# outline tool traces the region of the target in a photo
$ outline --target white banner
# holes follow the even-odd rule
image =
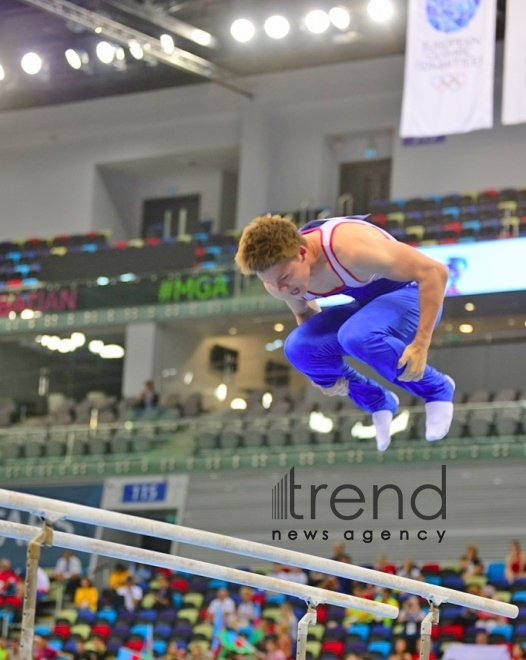
[[[524,30],[526,26],[526,2],[522,0],[507,0],[506,9],[506,23],[504,55],[503,101],[502,112],[502,124],[516,124],[526,122],[526,40]]]
[[[404,89],[400,135],[404,137],[430,137],[471,131],[484,128],[491,128],[493,124],[493,91],[496,15],[496,0],[409,0]]]
[[[465,645],[457,644],[453,644],[448,646],[442,660],[510,660],[510,655],[506,646],[494,645],[481,645],[469,644]]]

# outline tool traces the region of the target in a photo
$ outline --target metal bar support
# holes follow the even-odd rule
[[[298,623],[297,640],[297,645],[296,660],[305,660],[306,656],[306,647],[308,632],[308,627],[315,624],[317,620],[316,604],[309,602],[307,611]]]
[[[421,624],[421,629],[420,660],[429,660],[431,649],[431,640],[432,626],[439,624],[439,608],[432,600],[430,603],[430,609],[428,613],[424,618]]]
[[[44,519],[42,523],[42,528],[36,536],[28,543],[27,554],[25,584],[22,620],[22,627],[20,644],[21,654],[21,660],[32,660],[33,654],[33,648],[34,628],[37,594],[37,575],[41,552],[42,545],[51,545],[53,538],[53,527]]]

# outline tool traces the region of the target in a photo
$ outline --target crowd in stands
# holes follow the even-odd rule
[[[39,583],[34,655],[35,660],[102,660],[132,657],[122,655],[124,649],[140,658],[151,655],[162,660],[210,660],[217,657],[229,660],[289,660],[294,657],[299,619],[305,614],[305,604],[300,600],[206,578],[138,565],[115,564],[104,582],[96,586],[74,554],[65,550],[53,568],[41,573],[48,579]],[[517,604],[520,616],[514,620],[445,603],[440,609],[440,622],[432,628],[433,660],[439,660],[450,643],[490,645],[505,644],[514,660],[526,658],[526,560],[518,541],[513,540],[505,560],[485,563],[474,544],[468,545],[463,556],[455,564],[426,563],[418,566],[410,557],[397,564],[381,554],[369,568]],[[317,623],[309,628],[307,643],[307,660],[415,660],[419,657],[420,625],[428,610],[427,602],[414,595],[296,568],[275,564],[265,573],[281,579],[318,586],[393,605],[401,609],[397,620],[393,621],[360,610],[321,605],[317,608]],[[0,561],[0,610],[2,617],[11,612],[10,634],[7,639],[0,638],[0,660],[18,660],[22,598],[24,594],[23,576],[12,568],[9,560]],[[336,561],[351,562],[342,542],[335,542],[332,558]],[[63,590],[63,600],[58,608],[55,602],[59,588]]]

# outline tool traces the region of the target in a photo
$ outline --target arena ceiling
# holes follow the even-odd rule
[[[393,0],[395,11],[393,18],[385,23],[374,23],[367,14],[367,0],[157,0],[0,0],[0,62],[6,76],[0,82],[0,111],[67,103],[94,98],[207,82],[226,85],[244,91],[243,78],[259,74],[383,56],[398,55],[404,53],[407,0]],[[96,44],[107,37],[72,19],[76,9],[84,10],[83,16],[95,16],[108,25],[113,22],[157,40],[163,34],[172,35],[177,49],[191,55],[178,58],[201,73],[192,72],[149,56],[137,61],[125,47],[124,59],[109,65],[101,63],[95,55]],[[350,26],[342,31],[332,27],[323,34],[309,34],[302,22],[308,11],[317,8],[327,10],[335,5],[345,6],[351,14]],[[263,33],[262,24],[267,17],[278,13],[287,17],[291,25],[290,33],[282,40],[272,40]],[[256,26],[256,37],[248,43],[237,43],[230,35],[230,24],[239,17],[250,18]],[[28,52],[37,52],[44,59],[44,67],[39,74],[31,76],[23,72],[20,66],[21,57]],[[76,49],[87,54],[90,60],[85,69],[74,70],[67,64],[64,54],[67,49]],[[188,37],[194,28],[207,32],[212,37],[213,47],[205,46]],[[504,36],[505,0],[498,0],[497,40]]]

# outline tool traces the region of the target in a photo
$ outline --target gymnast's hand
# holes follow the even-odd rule
[[[398,376],[398,380],[407,382],[408,381],[418,381],[422,379],[427,361],[428,349],[424,346],[411,343],[405,349],[397,365],[399,369],[405,366],[404,370],[400,376]]]
[[[317,384],[313,382],[311,384],[318,388],[327,396],[348,396],[349,390],[349,384],[346,378],[342,377],[337,380],[335,384],[328,388],[324,388]]]

